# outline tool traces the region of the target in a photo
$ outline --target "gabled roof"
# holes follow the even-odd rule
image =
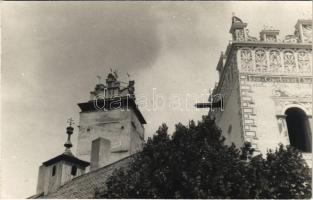
[[[72,155],[69,155],[64,153],[51,159],[42,163],[44,164],[42,165],[49,166],[53,164],[63,160],[63,161],[67,161],[73,163],[74,163],[83,167],[86,167],[90,165],[90,163],[79,159]]]

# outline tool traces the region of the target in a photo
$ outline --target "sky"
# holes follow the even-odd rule
[[[120,80],[128,80],[127,73],[135,80],[136,96],[148,99],[148,106],[138,105],[147,122],[146,126],[145,139],[154,134],[159,125],[165,122],[169,127],[170,132],[174,130],[174,125],[179,122],[187,124],[189,120],[200,120],[202,115],[207,114],[207,109],[194,109],[193,104],[200,98],[205,100],[209,89],[213,88],[218,79],[216,67],[221,52],[225,50],[231,38],[230,31],[232,12],[248,24],[250,35],[258,37],[264,25],[272,26],[280,30],[281,40],[285,35],[293,34],[297,19],[311,16],[311,2],[225,2],[110,2],[66,2],[53,1],[49,2],[2,2],[2,18],[1,101],[1,198],[25,198],[35,193],[37,183],[38,167],[45,161],[64,151],[66,121],[71,116],[78,125],[80,111],[77,103],[89,101],[89,92],[93,90],[99,75],[105,78],[111,69],[118,70]],[[156,110],[151,109],[153,95],[164,99],[163,107]],[[72,138],[74,154],[77,141],[77,127]],[[176,108],[170,102],[179,103]]]

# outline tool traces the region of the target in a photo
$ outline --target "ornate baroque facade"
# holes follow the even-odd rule
[[[233,39],[228,46],[226,52],[221,54],[217,67],[220,77],[219,81],[214,90],[213,95],[220,95],[223,97],[224,109],[215,109],[210,111],[210,115],[214,116],[218,124],[221,128],[228,143],[234,142],[236,146],[240,146],[246,141],[251,142],[252,146],[259,152],[264,154],[269,149],[275,149],[279,143],[295,145],[301,146],[301,142],[309,142],[311,146],[311,128],[309,122],[312,122],[312,20],[298,20],[295,29],[294,35],[288,35],[282,40],[278,39],[279,31],[272,28],[266,28],[260,32],[260,39],[249,36],[249,32],[247,28],[247,24],[237,17],[233,17],[230,32],[232,35]],[[290,109],[297,109],[304,114],[303,131],[301,127],[301,121],[293,120],[291,114],[287,115]],[[305,156],[310,157],[311,148],[304,150]],[[300,131],[304,132],[305,136],[293,136],[290,134],[295,134]],[[299,137],[305,137],[303,140]]]

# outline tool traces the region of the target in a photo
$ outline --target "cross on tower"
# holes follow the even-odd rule
[[[63,145],[66,147],[65,152],[65,154],[72,155],[71,151],[70,150],[71,147],[73,146],[71,142],[71,136],[73,133],[74,128],[72,126],[74,123],[74,119],[73,121],[72,117],[68,119],[67,122],[69,125],[69,127],[67,127],[66,132],[68,136],[66,143]]]
[[[75,124],[73,119],[72,118],[72,117],[68,119],[67,122],[69,125],[69,126],[73,126],[71,125]]]

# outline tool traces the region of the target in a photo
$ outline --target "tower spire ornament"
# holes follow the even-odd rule
[[[66,130],[66,132],[68,135],[68,137],[66,143],[64,145],[66,148],[64,154],[70,155],[73,156],[73,155],[70,149],[73,145],[72,144],[70,138],[71,140],[71,136],[73,133],[74,127],[73,129],[72,125],[75,124],[73,119],[71,118],[70,117],[67,121],[67,122],[69,125]]]

